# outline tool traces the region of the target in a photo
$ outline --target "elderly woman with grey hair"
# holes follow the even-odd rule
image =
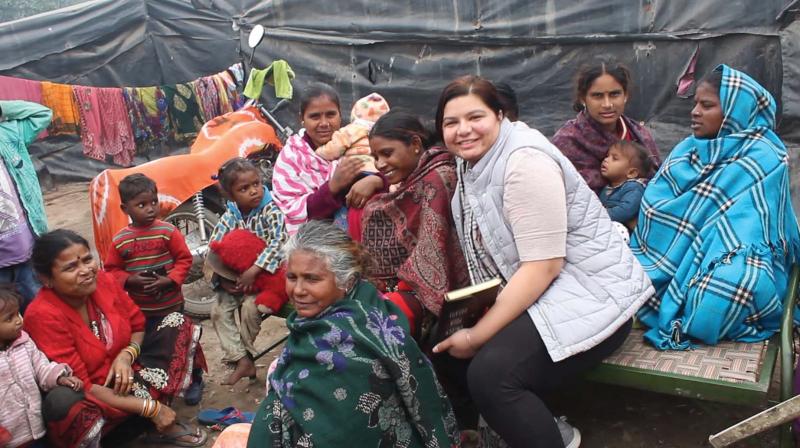
[[[291,333],[270,380],[270,391],[260,406],[250,431],[248,447],[318,446],[323,447],[356,446],[452,447],[459,445],[459,435],[450,404],[436,379],[430,363],[408,333],[408,322],[396,306],[383,298],[373,285],[362,279],[369,260],[361,246],[332,224],[319,221],[308,221],[284,246],[286,262],[287,293],[295,309],[286,322]]]

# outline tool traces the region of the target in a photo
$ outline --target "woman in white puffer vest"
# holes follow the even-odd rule
[[[512,447],[579,447],[581,434],[562,419],[556,419],[539,396],[594,366],[620,346],[630,331],[632,316],[653,293],[651,282],[614,228],[607,212],[572,164],[542,134],[521,122],[512,123],[504,118],[496,88],[484,78],[469,76],[455,80],[442,91],[435,123],[448,150],[458,157],[459,184],[452,205],[456,226],[474,284],[499,276],[505,284],[495,304],[473,328],[460,330],[433,348],[460,358],[473,358],[467,373],[470,392],[484,420]]]

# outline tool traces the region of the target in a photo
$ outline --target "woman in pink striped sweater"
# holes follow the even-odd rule
[[[272,197],[285,216],[285,227],[290,236],[294,234],[300,225],[309,220],[318,219],[326,220],[331,219],[343,229],[347,229],[346,219],[348,207],[360,209],[375,192],[385,187],[383,178],[373,172],[363,172],[363,161],[356,157],[344,157],[338,160],[329,161],[314,153],[318,147],[331,141],[334,132],[341,127],[341,109],[338,95],[331,86],[321,83],[314,83],[306,89],[301,97],[300,110],[302,129],[300,133],[289,138],[281,151],[274,167]]]

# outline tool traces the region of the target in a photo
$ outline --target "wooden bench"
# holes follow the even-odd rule
[[[784,309],[780,332],[767,341],[756,343],[723,342],[714,346],[700,346],[690,351],[659,351],[644,341],[642,330],[633,330],[621,347],[600,365],[586,374],[586,378],[597,382],[698,399],[727,403],[757,405],[762,403],[768,393],[777,358],[780,353],[780,400],[785,401],[792,397],[793,371],[793,311],[797,298],[800,268],[796,264],[792,269],[786,296],[783,301]],[[780,448],[792,447],[790,428],[788,424],[781,427]]]

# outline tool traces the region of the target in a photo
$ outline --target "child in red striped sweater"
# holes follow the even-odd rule
[[[104,264],[105,270],[113,275],[123,286],[148,319],[152,321],[176,311],[181,311],[184,302],[180,287],[183,283],[192,265],[192,256],[181,233],[171,224],[158,220],[159,204],[156,183],[142,174],[133,174],[124,178],[119,185],[119,191],[122,210],[131,217],[131,224],[118,232],[113,239],[111,248]]]
[[[168,315],[175,312],[182,313],[184,303],[181,288],[192,265],[192,256],[182,234],[173,225],[158,219],[159,205],[157,187],[154,181],[142,174],[136,173],[125,177],[119,185],[121,208],[131,218],[131,224],[118,232],[114,237],[103,268],[117,279],[146,317],[145,331],[152,331]],[[185,394],[186,404],[197,404],[202,394],[202,370],[196,367],[193,372],[192,382]],[[196,365],[205,365],[205,361],[198,359]],[[202,359],[201,349],[197,351]]]

